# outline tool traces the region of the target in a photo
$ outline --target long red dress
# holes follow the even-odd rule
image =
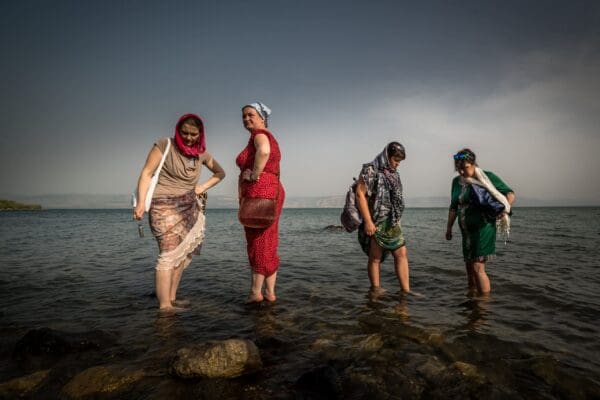
[[[279,266],[279,257],[277,253],[278,241],[278,225],[284,201],[285,194],[284,189],[280,182],[279,177],[281,155],[278,143],[270,132],[266,130],[259,129],[252,132],[247,145],[236,158],[236,163],[240,169],[241,197],[278,199],[276,220],[267,228],[261,229],[244,227],[247,244],[247,251],[249,262],[254,272],[261,274],[267,277],[276,272]],[[254,141],[256,134],[265,134],[270,142],[270,155],[265,167],[259,179],[255,182],[241,181],[241,173],[247,169],[253,170],[256,150]]]

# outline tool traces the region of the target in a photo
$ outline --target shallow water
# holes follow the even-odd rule
[[[256,387],[269,398],[294,396],[299,376],[317,366],[343,360],[347,369],[390,379],[374,384],[383,396],[394,397],[408,390],[391,385],[394,369],[432,384],[426,373],[403,370],[421,357],[434,357],[447,366],[458,360],[477,366],[489,382],[510,397],[589,397],[591,392],[577,392],[577,386],[586,385],[596,388],[600,385],[600,351],[598,313],[600,306],[600,276],[597,272],[600,237],[600,208],[528,208],[516,210],[510,243],[497,242],[498,258],[487,266],[493,290],[489,299],[468,297],[458,231],[452,243],[444,240],[446,209],[407,209],[402,220],[409,253],[412,289],[424,297],[400,296],[390,260],[382,265],[382,285],[388,291],[377,299],[369,295],[365,258],[353,234],[324,227],[339,224],[339,209],[285,209],[280,224],[280,267],[277,290],[278,300],[275,305],[243,306],[250,283],[243,234],[234,210],[207,210],[207,236],[201,253],[185,272],[179,294],[193,302],[189,310],[170,318],[158,317],[153,292],[153,264],[158,250],[147,226],[141,239],[128,210],[52,210],[0,214],[0,293],[2,297],[0,357],[10,359],[15,343],[30,329],[47,327],[66,332],[80,332],[98,329],[116,334],[117,342],[108,350],[114,363],[156,372],[156,377],[129,390],[138,397],[150,398],[162,388],[175,397],[185,398],[201,389],[170,378],[166,371],[175,349],[207,340],[240,337],[255,340],[264,356],[265,370],[240,380],[240,388]],[[0,368],[0,382],[33,371],[11,362]],[[367,357],[360,350],[370,339],[381,342]],[[53,382],[45,395],[58,396],[59,385]]]

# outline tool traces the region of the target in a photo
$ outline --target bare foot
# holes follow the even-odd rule
[[[374,300],[386,293],[386,290],[379,286],[373,286],[370,288],[369,295],[372,301],[373,300]]]
[[[257,294],[251,293],[250,293],[245,302],[245,304],[259,303],[263,301],[264,299],[263,295],[261,294],[255,295]]]
[[[274,302],[276,301],[276,297],[274,293],[272,293],[267,290],[265,290],[264,297],[264,299],[268,301],[269,302]]]
[[[159,314],[162,316],[166,316],[171,315],[182,312],[187,311],[184,308],[171,306],[172,307],[167,307],[159,308]]]
[[[186,299],[175,299],[171,301],[171,304],[175,307],[185,307],[190,306],[190,301]]]

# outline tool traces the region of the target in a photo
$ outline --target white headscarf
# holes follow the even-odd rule
[[[261,102],[253,102],[255,103],[248,104],[241,108],[251,107],[255,109],[259,114],[264,121],[266,122],[271,113],[271,109]]]
[[[479,167],[475,167],[475,178],[464,178],[466,182],[476,184],[483,187],[498,201],[503,204],[505,208],[505,212],[501,218],[497,222],[497,226],[501,233],[505,234],[505,240],[508,240],[510,232],[510,219],[509,214],[512,207],[504,195],[497,190],[483,170]]]

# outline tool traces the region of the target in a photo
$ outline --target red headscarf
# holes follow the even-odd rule
[[[179,120],[176,125],[175,131],[175,135],[174,139],[177,147],[182,154],[188,157],[199,157],[199,155],[205,152],[206,148],[204,130],[204,125],[202,119],[198,116],[194,114],[184,114]],[[184,142],[180,132],[180,128],[182,124],[182,122],[188,118],[192,118],[196,119],[199,123],[199,127],[200,133],[199,137],[195,144],[191,146],[187,146]]]

